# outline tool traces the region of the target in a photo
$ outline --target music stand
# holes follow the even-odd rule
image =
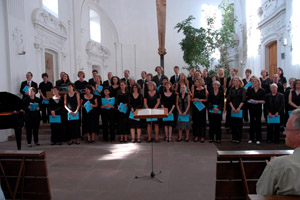
[[[134,118],[137,119],[147,119],[151,118],[151,119],[155,118],[159,119],[160,118],[164,118],[168,117],[168,109],[166,108],[158,108],[156,109],[137,109],[134,113]],[[145,179],[149,179],[154,180],[160,183],[164,183],[161,180],[154,176],[161,173],[160,169],[159,171],[155,173],[154,170],[153,151],[153,140],[151,143],[151,156],[152,170],[150,174],[150,176],[144,175],[146,176],[135,176],[136,179],[140,178]],[[150,112],[149,114],[141,113],[140,111],[144,111],[146,110],[150,110]],[[152,136],[152,119],[151,121],[151,138]],[[159,113],[155,112],[158,111]],[[162,113],[163,110],[163,115]],[[138,113],[140,112],[140,114]]]

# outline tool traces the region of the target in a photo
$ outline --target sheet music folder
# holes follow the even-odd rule
[[[164,118],[168,117],[168,109],[166,108],[159,108],[155,109],[137,109],[134,113],[134,118],[137,119],[155,118]]]

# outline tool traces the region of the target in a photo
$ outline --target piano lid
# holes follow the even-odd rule
[[[23,107],[23,103],[21,99],[17,96],[11,93],[7,92],[0,92],[0,112],[5,112],[20,111]]]

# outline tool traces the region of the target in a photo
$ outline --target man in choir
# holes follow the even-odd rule
[[[141,86],[139,87],[143,88],[143,86],[146,82],[146,78],[147,74],[146,71],[142,71],[141,74],[141,79],[140,79],[136,82]]]
[[[124,70],[124,78],[121,79],[121,81],[123,81],[127,84],[125,85],[129,85],[129,83],[130,71],[128,70]]]
[[[43,123],[47,123],[47,122],[49,118],[49,99],[47,99],[47,97],[46,93],[51,91],[53,87],[52,83],[48,81],[48,75],[47,73],[43,73],[42,75],[43,83],[42,81],[39,85],[38,93],[39,92],[42,101],[41,103],[42,119]]]
[[[108,72],[108,76],[107,74],[108,78],[107,80],[103,82],[103,87],[108,87],[112,85],[111,80],[113,76],[112,72]]]
[[[95,79],[98,74],[98,72],[95,68],[92,72],[93,76],[93,78],[89,79],[88,83],[90,84],[88,85],[94,86],[95,84]]]
[[[155,70],[157,73],[158,74],[154,76],[152,81],[154,81],[156,83],[157,87],[161,85],[162,85],[162,79],[165,77],[167,77],[161,73],[163,73],[163,68],[161,66],[157,66],[155,69]]]
[[[63,75],[64,77],[65,72],[61,72],[60,75],[60,79],[56,81],[56,82],[55,86],[59,86],[62,85],[63,79]]]
[[[173,86],[175,86],[179,79],[179,68],[180,67],[176,66],[173,68],[175,73],[171,78],[170,81],[171,82]]]
[[[286,136],[285,140],[285,144],[289,147],[294,148],[294,153],[291,155],[277,157],[268,162],[266,167],[256,185],[257,194],[264,195],[300,195],[300,183],[299,179],[300,173],[300,159],[299,161],[300,153],[300,109],[295,109],[291,114],[291,116],[288,120],[284,134]]]
[[[36,91],[38,90],[38,86],[36,82],[32,81],[33,74],[31,72],[27,72],[26,76],[26,80],[21,83],[20,92],[23,96],[22,99],[24,99],[29,96],[29,94],[28,89],[31,87],[35,88],[35,92]],[[24,90],[25,86],[28,86],[25,88],[28,88],[27,90]]]

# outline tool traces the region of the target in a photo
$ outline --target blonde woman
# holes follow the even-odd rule
[[[242,116],[240,117],[234,117],[234,113],[236,114],[240,113],[242,106],[243,106],[246,99],[246,93],[244,87],[243,89],[244,85],[242,80],[240,77],[237,77],[233,78],[233,84],[229,92],[228,98],[228,102],[230,106],[232,111],[231,120],[232,138],[232,142],[236,143],[240,143],[241,142],[243,121]]]
[[[190,94],[191,92],[190,93],[189,83],[184,73],[181,73],[180,76],[179,80],[176,85],[175,92],[176,96],[177,95],[180,93],[181,87],[181,86],[185,85],[187,90],[187,93]]]
[[[251,79],[252,83],[252,87],[247,89],[247,96],[248,104],[250,115],[250,138],[248,142],[249,143],[256,141],[256,144],[260,144],[262,138],[261,131],[261,122],[262,110],[262,106],[265,102],[265,93],[264,89],[261,88],[261,84],[260,79],[256,76],[252,76]]]
[[[270,93],[270,87],[271,81],[269,77],[268,76],[268,71],[265,69],[264,68],[261,72],[261,76],[260,79],[262,88],[264,89],[266,94]]]

